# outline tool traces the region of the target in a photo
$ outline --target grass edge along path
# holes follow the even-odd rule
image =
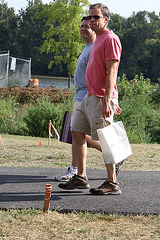
[[[7,239],[11,240],[18,239],[20,240],[25,239],[43,240],[48,239],[98,239],[120,239],[138,239],[156,240],[160,239],[159,220],[160,220],[159,216],[154,215],[142,216],[128,216],[113,214],[108,215],[104,214],[97,214],[86,212],[76,212],[66,213],[54,211],[49,211],[49,214],[44,214],[42,210],[30,209],[20,209],[14,210],[10,209],[5,211],[0,210],[0,239]],[[60,167],[64,168],[70,164],[71,154],[71,144],[60,143],[52,138],[50,147],[48,144],[48,139],[41,139],[32,137],[16,136],[3,134],[2,136],[4,144],[9,153],[6,152],[1,143],[0,144],[0,167],[7,167]],[[122,170],[133,170],[160,171],[159,161],[158,157],[160,149],[158,144],[134,144],[132,145],[133,154],[125,162]],[[104,169],[102,158],[100,153],[94,149],[88,149],[87,167]],[[39,144],[39,140],[41,140],[41,145]]]

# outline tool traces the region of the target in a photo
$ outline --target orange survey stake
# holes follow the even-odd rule
[[[51,191],[52,187],[51,184],[46,184],[46,190],[44,203],[44,207],[43,212],[48,212],[49,207],[50,203]]]

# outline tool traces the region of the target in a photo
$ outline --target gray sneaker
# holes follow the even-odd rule
[[[89,184],[87,179],[85,176],[84,178],[77,175],[73,176],[75,177],[71,177],[73,178],[65,183],[62,183],[57,186],[60,188],[66,190],[81,189],[89,189]]]
[[[106,180],[100,187],[96,188],[92,188],[90,189],[90,193],[94,195],[117,195],[121,194],[121,191],[118,183],[114,183],[110,181],[108,181]]]
[[[123,163],[124,163],[124,160],[120,162],[117,164],[115,164],[116,176],[118,175]]]
[[[62,174],[55,177],[55,179],[56,181],[65,182],[69,180],[76,174],[77,174],[77,168],[73,168],[72,166],[69,166],[66,172]]]

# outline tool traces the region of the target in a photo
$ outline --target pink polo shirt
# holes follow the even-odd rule
[[[106,78],[108,71],[107,72],[106,61],[109,60],[117,60],[118,64],[117,65],[117,73],[121,54],[121,44],[119,39],[117,35],[112,31],[107,31],[102,34],[98,36],[97,36],[96,40],[93,45],[92,49],[90,53],[89,61],[87,65],[86,74],[86,83],[88,91],[88,95],[94,95],[100,97],[104,97],[105,91]],[[115,84],[113,93],[112,98],[118,98],[118,92],[116,84]]]

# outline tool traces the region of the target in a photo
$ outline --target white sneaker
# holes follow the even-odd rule
[[[55,180],[65,182],[69,180],[76,174],[77,176],[77,168],[72,166],[69,166],[66,172],[62,174],[55,177]]]

